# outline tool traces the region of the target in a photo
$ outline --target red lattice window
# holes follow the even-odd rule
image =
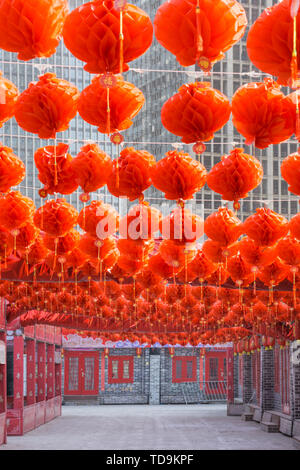
[[[192,382],[196,381],[197,372],[196,371],[197,364],[196,357],[188,356],[177,356],[173,357],[172,366],[172,383],[187,382]]]
[[[108,363],[108,383],[112,384],[113,383],[134,383],[134,360],[133,356],[110,356]]]

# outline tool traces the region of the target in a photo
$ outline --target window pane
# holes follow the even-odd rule
[[[86,357],[85,360],[85,391],[90,391],[94,390],[94,370],[95,366],[94,362],[95,362],[93,357]]]
[[[187,378],[189,379],[193,377],[193,362],[194,361],[190,360],[186,362],[187,366]]]
[[[78,371],[79,365],[79,361],[78,357],[70,357],[69,360],[69,391],[77,391],[78,389],[78,377],[79,369]]]
[[[112,362],[112,378],[114,379],[118,379],[118,361],[114,360]]]
[[[216,358],[210,358],[209,361],[209,370],[210,380],[218,380],[218,359]]]
[[[176,370],[175,371],[176,375],[175,375],[177,379],[181,379],[182,377],[182,361],[178,359],[175,362],[176,366]]]
[[[128,360],[124,360],[123,363],[123,377],[124,379],[128,379],[130,378],[129,375],[129,362]]]

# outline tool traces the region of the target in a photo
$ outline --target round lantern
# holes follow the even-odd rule
[[[82,91],[78,103],[78,111],[83,120],[92,125],[97,126],[99,132],[106,134],[110,134],[127,129],[133,124],[132,120],[139,112],[145,103],[145,99],[142,91],[129,82],[124,81],[121,76],[116,79],[116,84],[109,88],[104,84],[101,76],[96,76],[90,85]]]
[[[16,156],[11,148],[3,146],[0,142],[0,192],[3,193],[7,192],[12,186],[16,186],[22,182],[25,177],[26,172],[24,163]]]
[[[16,103],[19,95],[19,91],[15,85],[10,81],[4,78],[2,73],[0,70],[0,88],[1,92],[0,109],[0,127],[11,118],[14,116]]]
[[[169,0],[161,5],[158,9],[154,21],[155,35],[159,43],[165,48],[173,54],[181,65],[186,66],[197,64],[205,71],[209,70],[213,64],[224,57],[224,53],[243,37],[247,24],[247,20],[245,11],[241,4],[236,1],[229,2],[225,0],[194,1],[184,0]]]
[[[285,236],[288,231],[288,222],[286,218],[280,215],[268,208],[258,208],[255,214],[247,218],[243,224],[242,229],[245,234],[253,240],[260,246],[271,246],[284,236]]]
[[[127,2],[121,10],[117,8],[116,2],[109,0],[96,0],[81,5],[70,13],[65,22],[63,34],[65,44],[74,56],[86,63],[84,69],[91,73],[121,73],[129,69],[127,63],[130,62],[145,53],[152,43],[153,31],[153,27],[149,16],[141,9]]]
[[[295,126],[295,106],[291,100],[285,97],[280,88],[273,80],[266,78],[263,83],[257,83],[253,82],[242,86],[236,91],[232,99],[232,105],[233,123],[239,133],[245,137],[246,141],[246,145],[254,144],[257,148],[263,149],[272,144],[278,144],[290,138],[294,132]]]
[[[88,233],[93,236],[97,236],[102,239],[112,235],[118,230],[119,224],[119,217],[117,212],[111,205],[107,204],[100,200],[98,201],[92,201],[91,204],[83,208],[80,213],[78,219],[78,223],[82,229]]]
[[[211,262],[202,250],[198,250],[196,255],[194,259],[190,262],[188,266],[191,272],[193,272],[198,279],[199,277],[200,283],[203,279],[204,280],[214,272],[217,270],[217,265]]]
[[[293,266],[300,264],[300,241],[294,238],[290,237],[285,237],[279,241],[277,247],[276,246],[276,251],[281,260],[290,265]]]
[[[249,264],[256,268],[265,266],[274,262],[277,255],[275,247],[262,247],[257,245],[255,241],[248,237],[244,237],[237,243],[237,248],[240,252],[244,260]]]
[[[116,249],[116,241],[111,237],[101,240],[88,234],[82,235],[78,244],[78,248],[87,255],[92,258],[99,259],[104,259],[111,251]]]
[[[264,10],[264,11],[254,23],[249,32],[247,40],[247,49],[250,60],[259,70],[277,77],[278,84],[285,85],[289,85],[291,76],[291,65],[293,57],[294,47],[294,27],[295,21],[293,17],[296,16],[296,60],[299,47],[300,18],[291,6],[291,0],[283,0],[277,4]],[[292,3],[298,3],[293,0]]]
[[[59,193],[67,195],[72,193],[77,189],[78,185],[75,176],[75,174],[71,166],[72,158],[68,152],[69,146],[62,143],[55,146],[48,146],[40,148],[35,152],[34,157],[35,164],[39,172],[38,177],[41,182],[45,185],[43,190],[45,194],[50,194]]]
[[[289,268],[281,262],[279,260],[275,260],[272,264],[266,266],[258,272],[258,278],[266,285],[271,287],[277,285],[284,280],[287,276],[289,272]]]
[[[234,282],[239,281],[245,280],[250,277],[251,273],[251,268],[243,259],[240,254],[238,254],[229,258],[227,265],[227,269],[231,278]]]
[[[243,149],[236,148],[228,155],[221,157],[221,161],[215,165],[207,175],[207,185],[214,191],[222,195],[222,199],[229,201],[234,201],[234,206],[237,210],[239,206],[238,200],[242,198],[248,197],[248,192],[253,190],[261,183],[263,176],[263,169],[261,163],[256,158],[244,153]]]
[[[148,265],[149,269],[155,274],[165,279],[167,279],[173,276],[175,270],[175,273],[178,273],[182,267],[178,269],[173,268],[168,264],[166,263],[160,254],[159,252],[158,254],[151,256],[149,260]]]
[[[300,213],[298,213],[290,220],[289,225],[290,235],[298,240],[300,240]]]
[[[67,130],[69,126],[69,122],[74,118],[77,112],[77,103],[79,96],[79,91],[74,85],[64,80],[57,78],[55,74],[48,73],[38,78],[38,83],[32,82],[26,90],[20,95],[16,104],[15,113],[15,117],[19,126],[24,130],[38,135],[42,139],[56,138],[56,132],[61,132]]]
[[[194,193],[200,191],[206,181],[206,170],[201,163],[191,158],[189,154],[175,150],[166,153],[166,157],[157,162],[155,166],[151,168],[151,176],[153,185],[159,190],[165,193],[165,198],[172,200],[184,199],[184,200],[193,198]]]
[[[30,247],[29,251],[27,253],[27,259],[29,264],[34,265],[43,262],[49,253],[49,251],[45,246],[43,242],[42,237],[38,236],[36,240],[34,242]]]
[[[143,192],[151,186],[150,170],[156,164],[155,157],[146,151],[140,151],[133,148],[126,148],[122,150],[119,158],[113,161],[112,171],[108,179],[107,186],[110,193],[117,197],[126,197],[131,201],[141,198],[143,198]]]
[[[0,0],[0,48],[10,52],[18,52],[18,60],[30,60],[39,57],[49,57],[54,54],[62,36],[63,25],[68,12],[68,4],[67,0]]]
[[[235,215],[232,211],[227,208],[219,208],[217,212],[213,213],[207,217],[204,223],[204,230],[206,235],[213,240],[219,243],[224,247],[230,245],[236,241],[239,237],[241,233],[241,222]]]
[[[202,247],[202,251],[209,260],[214,263],[226,263],[229,257],[235,255],[238,250],[238,243],[235,243],[229,246],[225,246],[225,247],[221,244],[213,240],[208,239],[204,243]]]
[[[162,258],[167,264],[176,269],[184,268],[190,262],[193,260],[196,254],[196,248],[194,244],[189,244],[183,245],[172,240],[165,240],[160,243],[159,252]]]
[[[288,190],[296,195],[300,196],[300,156],[299,151],[292,154],[287,157],[282,161],[281,168],[281,173],[282,177],[288,184]]]
[[[26,250],[32,246],[39,234],[39,229],[31,222],[27,222],[27,223],[18,229],[18,233],[16,237],[16,246],[17,250],[23,251]]]
[[[97,191],[107,183],[109,176],[112,170],[112,162],[110,157],[95,144],[88,144],[83,146],[77,156],[72,160],[71,165],[76,181],[81,187],[85,194],[86,193]]]
[[[169,99],[163,106],[161,112],[161,118],[163,126],[170,132],[180,137],[183,143],[189,143],[207,141],[212,139],[215,132],[223,127],[229,119],[231,112],[231,108],[230,103],[227,97],[217,90],[213,89],[208,82],[196,82],[183,85],[176,94]]]
[[[13,237],[10,232],[6,230],[2,227],[0,225],[0,259],[6,259],[13,251],[14,245],[14,241]]]
[[[192,243],[199,239],[203,235],[204,231],[204,223],[203,219],[199,216],[191,213],[187,208],[181,208],[177,207],[166,217],[161,221],[160,226],[160,231],[164,239],[169,239],[184,243]]]
[[[20,192],[16,191],[14,192],[10,192],[4,195],[0,196],[0,225],[8,230],[12,230],[19,229],[21,226],[26,224],[32,217],[34,213],[35,207],[34,202],[30,199],[24,196]],[[15,236],[19,235],[15,232]]]
[[[34,217],[34,221],[35,225],[48,234],[54,237],[60,237],[64,236],[68,232],[76,225],[78,217],[78,213],[76,209],[71,205],[67,203],[64,199],[58,199],[54,200],[49,200],[35,212]]]
[[[132,259],[133,260],[138,259],[145,260],[152,251],[154,250],[155,244],[154,240],[151,239],[147,240],[137,239],[137,240],[119,238],[117,244],[118,249],[120,252],[120,254]]]
[[[46,248],[54,252],[58,255],[62,255],[70,252],[75,249],[78,243],[80,238],[80,234],[75,230],[73,229],[65,235],[61,237],[55,237],[45,234],[43,238],[43,242]]]
[[[127,215],[120,222],[119,232],[122,239],[141,240],[148,240],[153,238],[154,233],[158,231],[161,218],[161,214],[159,210],[151,206],[146,203],[141,203],[141,204],[131,207]]]

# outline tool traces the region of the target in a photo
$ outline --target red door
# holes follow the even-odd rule
[[[98,395],[99,385],[99,352],[89,351],[65,351],[65,378],[64,395]]]
[[[206,356],[205,363],[206,392],[206,394],[213,395],[217,398],[221,398],[221,395],[226,395],[226,389],[227,367],[227,361],[226,352],[221,351],[219,352],[208,352]]]

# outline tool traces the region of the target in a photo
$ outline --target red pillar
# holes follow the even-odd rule
[[[61,394],[61,363],[57,363],[56,365],[55,363],[55,396],[60,396]],[[60,349],[59,352],[61,355]]]
[[[227,350],[227,401],[230,405],[234,403],[234,353],[233,348],[231,348]]]
[[[43,342],[38,342],[37,354],[38,358],[38,374],[37,383],[38,387],[37,400],[38,402],[43,401],[45,401],[46,397],[46,344]]]
[[[13,408],[16,409],[23,409],[24,407],[23,378],[24,372],[23,370],[24,366],[23,362],[24,354],[24,340],[23,336],[14,336],[14,376],[13,381],[14,385],[14,389]]]
[[[55,345],[53,344],[48,344],[47,347],[47,399],[49,399],[54,398],[55,394]]]
[[[0,332],[0,340],[4,345],[4,355],[3,360],[0,361],[0,416],[0,431],[0,445],[7,442],[6,416],[7,408],[7,393],[6,389],[7,385],[6,374],[6,332]],[[1,362],[5,362],[4,364]]]
[[[36,384],[36,357],[35,353],[36,349],[36,340],[27,340],[27,405],[35,404],[36,400],[35,392]]]

